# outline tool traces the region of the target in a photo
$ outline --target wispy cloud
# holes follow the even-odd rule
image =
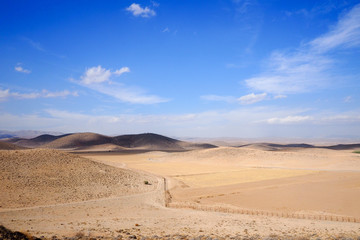
[[[5,101],[11,98],[20,99],[27,99],[46,98],[66,97],[69,96],[78,96],[78,93],[75,91],[71,92],[67,90],[61,91],[52,92],[47,90],[43,90],[40,92],[37,91],[28,93],[22,93],[10,91],[10,89],[0,89],[0,101]]]
[[[334,59],[328,55],[329,52],[338,48],[345,48],[358,47],[360,44],[360,4],[352,8],[348,13],[341,17],[335,26],[327,33],[311,41],[300,46],[297,50],[290,52],[283,52],[277,51],[273,52],[267,62],[265,71],[257,76],[244,80],[249,88],[260,91],[277,94],[287,94],[304,92],[321,87],[325,86],[329,80],[334,79],[329,73],[334,65]]]
[[[339,47],[349,48],[360,45],[360,4],[358,4],[349,11],[346,15],[341,18],[338,22],[332,29],[332,30],[322,36],[319,37],[310,42],[311,48],[312,50],[320,52],[326,52]]]
[[[252,104],[258,102],[259,102],[265,99],[267,95],[267,93],[257,94],[252,93],[247,95],[246,95],[239,98],[238,100],[239,100],[241,104]]]
[[[276,94],[289,94],[305,92],[313,88],[318,88],[324,86],[326,81],[332,77],[326,72],[332,64],[332,59],[324,56],[315,55],[311,52],[299,52],[287,54],[286,53],[274,52],[269,60],[268,70],[257,77],[250,78],[245,80],[247,86],[255,90]]]
[[[41,94],[42,97],[47,98],[64,97],[71,96],[75,96],[75,97],[79,96],[78,92],[76,91],[72,91],[72,92],[67,90],[61,91],[52,92],[47,90],[43,90]]]
[[[342,100],[346,103],[352,102],[352,96],[347,96]]]
[[[31,71],[27,69],[24,69],[22,66],[18,65],[14,67],[15,71],[28,74],[32,72]]]
[[[116,82],[110,80],[130,71],[129,67],[124,67],[120,69],[113,71],[98,66],[86,69],[85,73],[80,77],[80,81],[74,81],[83,86],[106,95],[113,97],[121,101],[136,104],[153,104],[165,102],[169,101],[169,99],[162,98],[155,95],[149,95],[145,93],[145,91],[137,87],[129,87],[124,84]]]
[[[282,94],[274,96],[274,99],[283,99],[288,97],[285,95],[280,95]]]
[[[266,120],[267,123],[272,124],[289,124],[302,123],[308,121],[312,119],[312,117],[308,116],[286,116],[288,117],[278,118],[271,118]]]
[[[204,95],[200,97],[202,99],[208,101],[214,101],[232,103],[239,103],[245,105],[252,104],[265,100],[267,96],[267,93],[256,94],[252,93],[251,94],[245,95],[241,97],[237,98],[233,96],[229,96],[211,95]]]
[[[152,5],[155,7],[159,7],[161,5],[159,3],[155,1],[151,1]]]
[[[21,38],[28,43],[31,47],[39,51],[45,52],[45,50],[42,45],[38,42],[32,40],[32,39],[25,37]]]
[[[200,97],[202,99],[208,101],[219,101],[224,102],[233,103],[237,102],[237,99],[235,97],[231,96],[227,96],[211,95],[204,95]]]
[[[122,75],[124,73],[130,72],[130,69],[127,67],[122,67],[122,68],[115,71],[114,74],[117,75]]]
[[[138,17],[138,16],[146,18],[155,16],[156,14],[156,12],[148,7],[141,8],[140,4],[133,3],[128,7],[125,9],[130,12],[135,16]]]

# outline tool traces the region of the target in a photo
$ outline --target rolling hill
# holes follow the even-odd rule
[[[34,148],[39,147],[43,145],[51,142],[59,138],[61,138],[68,135],[68,134],[57,136],[52,135],[48,134],[43,134],[45,135],[41,135],[34,138],[29,139],[21,138],[10,139],[9,142],[11,142],[19,146],[30,148]]]
[[[112,137],[94,133],[74,133],[72,134],[67,134],[59,136],[48,135],[48,134],[39,136],[31,139],[10,139],[7,141],[20,146],[34,148],[67,149],[65,150],[100,151],[111,151],[134,150],[144,150],[183,151],[197,149],[215,148],[216,145],[191,143],[156,134],[151,133],[137,134],[123,135]]]

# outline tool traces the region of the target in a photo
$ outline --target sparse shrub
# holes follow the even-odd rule
[[[85,236],[83,232],[77,232],[75,236],[76,239],[83,239]]]
[[[150,181],[145,180],[144,183],[146,185],[152,185],[148,182]]]

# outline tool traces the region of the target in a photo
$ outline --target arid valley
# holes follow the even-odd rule
[[[185,142],[154,134],[129,135],[110,137],[92,133],[81,133],[60,136],[44,135],[31,139],[11,139],[1,142],[0,163],[0,224],[13,231],[19,231],[33,236],[46,238],[109,239],[250,239],[325,239],[346,238],[357,239],[360,235],[360,164],[359,144],[320,146],[301,144],[283,144],[257,143],[234,146],[218,146]]]
[[[50,0],[1,0],[0,15],[0,240],[154,240],[360,240],[360,0],[170,0]]]

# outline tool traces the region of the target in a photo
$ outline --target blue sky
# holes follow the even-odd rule
[[[35,130],[69,132],[91,131],[111,135],[130,133],[152,132],[180,137],[298,138],[360,138],[360,5],[358,1],[284,1],[217,0],[201,1],[178,0],[170,1],[29,1],[7,0],[1,2],[0,19],[0,130]]]

